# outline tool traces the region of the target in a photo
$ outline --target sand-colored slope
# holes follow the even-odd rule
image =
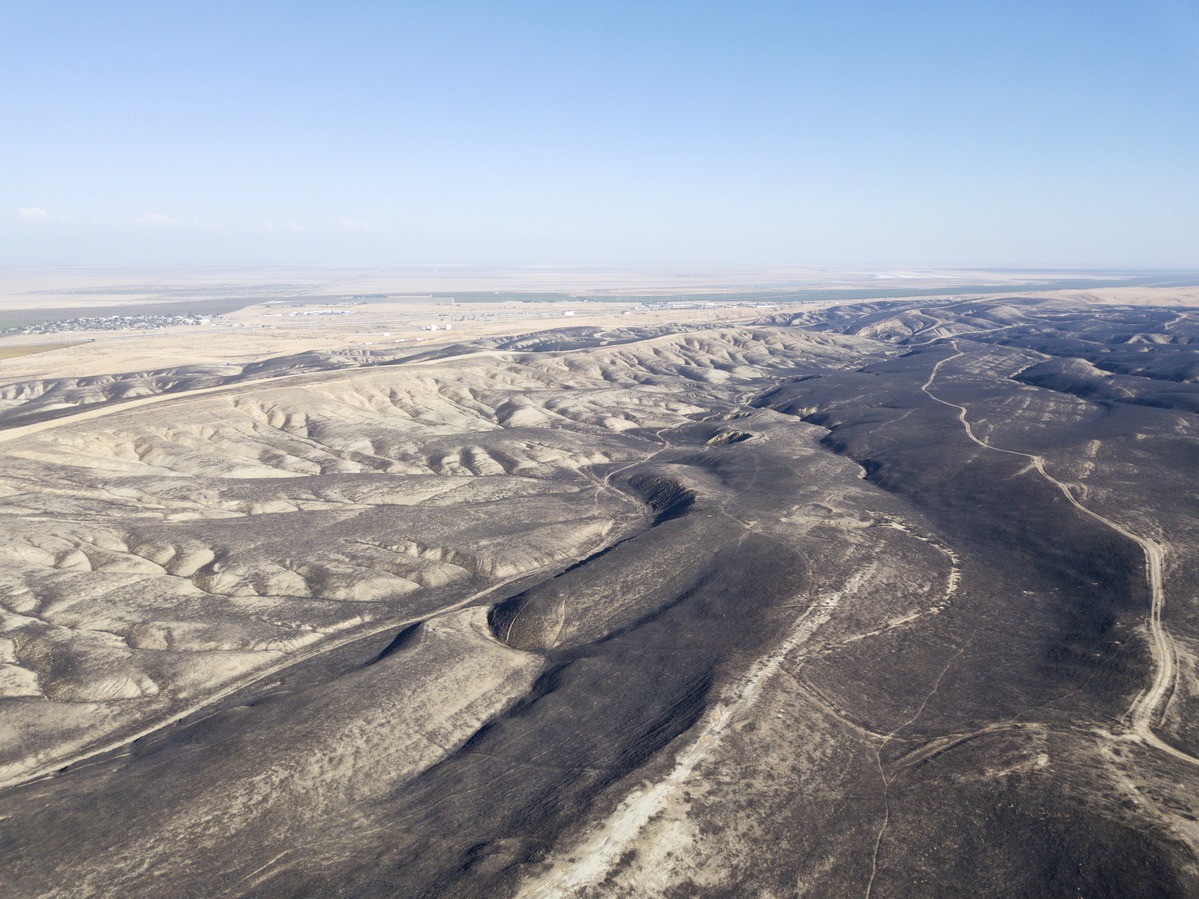
[[[629,346],[518,358],[488,353],[335,374],[290,372],[261,383],[224,385],[110,403],[0,433],[9,463],[1,485],[6,635],[13,648],[3,684],[20,718],[46,713],[51,704],[76,703],[75,711],[36,740],[13,738],[1,749],[8,778],[39,769],[126,730],[141,733],[137,721],[168,721],[243,682],[250,671],[271,670],[355,634],[428,614],[502,582],[573,562],[645,519],[645,507],[597,473],[645,457],[659,445],[652,433],[687,422],[704,407],[684,390],[645,382],[675,369],[710,371],[724,379],[757,375],[757,366],[789,366],[803,337],[716,332]],[[813,361],[854,360],[851,339],[811,341]]]
[[[1199,836],[1187,812],[1195,766],[1157,746],[1186,731],[1159,715],[1188,709],[1186,595],[1178,521],[1141,498],[1127,520],[1113,508],[1131,468],[1193,449],[1183,412],[1125,404],[1116,409],[1018,380],[1055,346],[1003,345],[1015,326],[1030,341],[1084,333],[1098,346],[1095,321],[1065,305],[910,303],[751,327],[555,327],[399,356],[275,356],[256,381],[190,388],[182,365],[170,393],[123,400],[99,387],[92,404],[6,436],[0,491],[0,740],[8,752],[0,824],[13,894],[298,895],[994,895],[1125,892],[1142,883],[1167,896],[1188,893]],[[1143,602],[1168,592],[1179,661],[1171,673],[1138,637]],[[1119,314],[1104,328],[1182,336],[1186,322]],[[1174,352],[1138,340],[1119,362]],[[1122,739],[1116,723],[1130,706],[1133,737]],[[958,340],[951,363],[937,341]]]

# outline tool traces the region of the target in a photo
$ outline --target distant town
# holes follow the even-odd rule
[[[0,335],[19,334],[50,334],[68,332],[105,330],[111,331],[130,330],[149,330],[184,325],[207,325],[222,317],[218,315],[203,315],[187,313],[172,315],[117,315],[98,317],[82,317],[63,320],[42,322],[32,325],[11,327],[0,331]]]

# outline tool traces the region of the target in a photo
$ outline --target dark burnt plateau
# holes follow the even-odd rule
[[[0,487],[0,854],[7,896],[1189,896],[1199,894],[1199,312],[1007,297],[993,300],[896,300],[769,316],[754,327],[565,328],[399,356],[302,354],[228,371],[178,369],[4,385]]]

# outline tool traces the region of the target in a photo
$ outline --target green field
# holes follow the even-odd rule
[[[0,361],[64,348],[77,345],[83,341],[68,342],[48,344],[33,344],[14,346],[0,346]]]

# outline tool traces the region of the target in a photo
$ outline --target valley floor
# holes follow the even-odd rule
[[[915,299],[739,315],[538,326],[515,336],[490,327],[458,341],[293,352],[108,370],[84,346],[4,361],[0,376],[0,858],[11,896],[212,895],[685,896],[1183,896],[1199,894],[1199,558],[1199,314],[1184,306],[1091,305],[1051,298]],[[76,376],[49,370],[64,351],[82,354]]]

